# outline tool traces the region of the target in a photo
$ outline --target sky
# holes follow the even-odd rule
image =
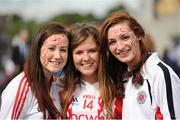
[[[95,15],[97,17],[101,17],[105,16],[108,10],[115,6],[123,3],[124,2],[125,4],[128,3],[128,5],[132,6],[132,7],[137,5],[137,1],[139,0],[0,0],[0,15],[14,14],[15,13],[21,16],[26,20],[30,20],[43,21],[47,20],[58,14],[65,12],[77,12],[81,14],[86,14],[91,13]]]

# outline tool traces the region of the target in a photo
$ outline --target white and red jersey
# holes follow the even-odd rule
[[[39,108],[36,97],[33,94],[26,77],[25,77],[24,73],[21,73],[13,79],[7,86],[3,92],[1,98],[2,101],[0,111],[0,119],[41,119],[43,118],[43,114],[39,109]],[[61,110],[59,94],[59,91],[62,89],[59,84],[58,80],[54,79],[52,79],[50,89],[50,95],[54,104],[59,111]]]
[[[133,119],[142,120],[154,120],[155,118],[156,112],[159,107],[161,113],[164,120],[176,119],[180,119],[180,92],[179,94],[180,88],[180,80],[173,70],[167,65],[160,60],[157,55],[157,53],[153,53],[147,60],[144,65],[141,71],[144,81],[143,85],[136,88],[132,83],[132,76],[125,84],[125,97],[123,100],[122,119],[127,120],[135,120]]]
[[[85,120],[83,119],[87,120],[92,119],[90,120],[106,119],[106,112],[102,105],[102,100],[99,91],[99,82],[97,82],[93,84],[91,84],[85,81],[83,81],[83,83],[79,85],[80,84],[77,84],[74,92],[72,101],[70,103],[67,113],[68,119],[69,119],[77,120],[75,119]],[[115,109],[115,103],[113,106],[113,111],[118,111],[118,109]]]

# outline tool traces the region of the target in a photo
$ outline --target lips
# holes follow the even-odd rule
[[[82,66],[85,67],[89,67],[93,65],[93,63],[83,63]]]
[[[51,61],[52,64],[56,66],[60,65],[62,63],[58,61]]]
[[[126,57],[128,54],[128,52],[123,52],[116,54],[121,57]]]

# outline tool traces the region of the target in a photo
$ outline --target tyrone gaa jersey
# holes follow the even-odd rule
[[[179,119],[180,119],[180,80],[173,70],[167,65],[160,60],[157,55],[157,53],[153,53],[147,60],[144,65],[141,71],[144,81],[143,85],[136,88],[132,83],[132,76],[125,84],[125,97],[123,100],[122,119],[125,120],[135,120],[133,119],[142,120],[154,120],[157,109],[159,108],[161,113],[164,120]]]
[[[73,98],[69,106],[69,108],[67,112],[68,119],[77,120],[77,119],[82,120],[91,120],[106,119],[106,111],[103,109],[102,104],[102,100],[100,96],[99,89],[99,83],[97,82],[93,84],[91,84],[85,81],[82,81],[84,82],[80,85],[78,84],[75,89]],[[115,101],[117,102],[113,102],[117,104],[114,104],[113,107],[113,112],[117,112],[120,110],[114,106],[118,104],[121,103],[116,100]],[[116,115],[117,116],[119,113],[116,114]],[[121,108],[120,106],[119,108]]]
[[[24,73],[21,73],[13,79],[7,86],[3,92],[1,97],[2,101],[0,111],[0,119],[27,119],[25,120],[32,119],[41,119],[43,118],[43,114],[44,113],[40,112],[36,97],[33,94],[30,87],[26,77],[25,77]],[[50,80],[51,87],[50,85],[50,95],[57,109],[60,111],[61,109],[60,105],[59,92],[61,89],[61,87],[59,85],[58,80],[54,79],[53,78],[51,82]]]

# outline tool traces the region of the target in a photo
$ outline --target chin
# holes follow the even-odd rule
[[[53,69],[51,70],[49,70],[51,71],[49,72],[56,73],[60,70],[58,69]]]
[[[122,59],[117,59],[120,61],[124,63],[128,63],[132,60],[128,58],[120,58]]]
[[[91,72],[84,72],[86,73],[81,73],[86,76],[90,76],[94,74],[94,71],[93,73]]]

